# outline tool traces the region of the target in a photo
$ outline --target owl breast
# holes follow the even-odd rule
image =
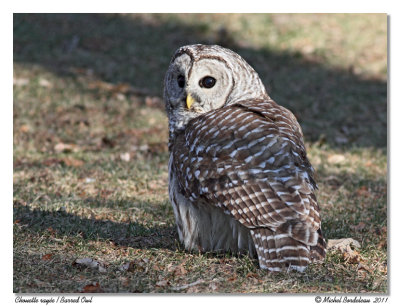
[[[218,207],[208,204],[199,198],[196,202],[187,198],[181,193],[177,178],[173,169],[173,156],[171,153],[169,163],[169,195],[176,221],[179,238],[184,245],[186,249],[195,251],[208,252],[230,252],[237,254],[248,253],[250,257],[255,257],[256,253],[250,230],[231,217],[229,213],[222,210]]]

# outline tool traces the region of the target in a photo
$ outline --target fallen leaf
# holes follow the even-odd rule
[[[54,150],[58,153],[63,153],[76,152],[77,150],[77,146],[73,144],[72,144],[59,143],[55,145]]]
[[[42,78],[40,78],[39,81],[39,85],[43,87],[49,88],[53,86],[52,85],[51,82],[46,79]]]
[[[156,285],[156,286],[160,287],[164,287],[168,285],[170,283],[166,280],[161,280],[157,282]]]
[[[80,167],[85,163],[81,160],[76,159],[69,157],[67,157],[62,159],[63,163],[67,166],[75,167],[76,168]]]
[[[171,264],[170,263],[167,267],[167,271],[173,273],[173,275],[177,276],[181,276],[186,274],[187,272],[185,268],[184,268],[182,264],[178,265],[179,266],[174,266]]]
[[[54,158],[51,158],[47,159],[43,161],[43,165],[48,166],[50,166],[62,163],[62,160],[60,159]]]
[[[88,284],[83,288],[82,293],[101,293],[105,291],[101,288],[99,283],[98,282],[96,283]]]
[[[123,271],[127,271],[131,272],[135,271],[136,264],[132,261],[126,263],[121,266],[120,265],[120,270]]]
[[[122,161],[129,162],[130,160],[130,153],[128,152],[124,152],[126,153],[122,153],[120,154],[120,158]]]
[[[343,162],[344,160],[345,162],[345,156],[340,154],[334,154],[330,156],[329,156],[327,160],[328,160],[329,163],[338,164]]]
[[[378,244],[378,248],[381,249],[386,249],[387,247],[387,240],[385,239],[383,240],[381,240]]]
[[[328,250],[336,250],[340,252],[343,256],[344,261],[348,263],[353,264],[359,263],[362,259],[358,251],[352,249],[351,246],[358,248],[362,247],[361,246],[359,242],[351,238],[342,238],[344,239],[332,240],[328,240],[327,247]]]
[[[96,270],[97,270],[100,272],[105,272],[107,271],[103,264],[91,258],[79,258],[81,259],[76,259],[73,264],[74,265],[76,265],[90,268]]]
[[[215,282],[211,282],[209,285],[209,287],[212,291],[216,291],[218,287],[218,286]]]
[[[55,230],[51,227],[48,227],[47,230],[51,235],[54,235],[55,234]]]
[[[131,86],[129,84],[125,83],[121,83],[114,85],[111,89],[111,90],[113,93],[120,93],[125,94],[129,92],[131,90]]]
[[[41,259],[43,260],[47,260],[46,261],[51,259],[53,256],[53,254],[49,253],[44,255],[43,255]]]
[[[146,262],[145,262],[142,260],[134,260],[136,261],[131,261],[124,264],[118,268],[122,271],[134,272],[137,271],[144,271],[146,267]]]
[[[364,186],[360,187],[358,190],[357,188],[356,194],[357,192],[357,196],[364,197],[369,197],[371,195],[366,186]]]
[[[112,90],[113,86],[111,83],[109,83],[101,81],[96,80],[96,81],[89,83],[88,86],[89,89],[98,89],[108,91]]]
[[[346,250],[348,246],[352,245],[357,248],[361,248],[361,246],[359,242],[351,238],[344,238],[340,239],[329,239],[327,243],[327,248],[328,250],[332,249],[336,249],[344,251]]]
[[[256,273],[250,272],[246,275],[246,278],[258,278],[258,275]]]
[[[30,129],[28,125],[22,125],[19,129],[19,131],[23,133],[27,133]]]
[[[366,226],[367,225],[363,222],[360,222],[360,223],[356,225],[350,226],[353,230],[358,231],[362,231]]]
[[[361,259],[359,252],[349,249],[351,250],[348,252],[344,252],[343,254],[344,260],[348,263],[353,264],[360,263]]]
[[[365,166],[366,167],[370,167],[374,164],[370,161],[368,161],[364,164]]]
[[[17,224],[21,222],[21,221],[22,220],[18,219],[14,221],[14,224]]]
[[[130,283],[129,278],[127,277],[120,277],[121,282],[123,286],[128,287]]]
[[[114,191],[112,190],[111,190],[104,189],[100,190],[100,195],[102,198],[106,198],[111,195]]]
[[[357,267],[358,270],[364,270],[368,272],[372,272],[371,269],[370,269],[363,264],[361,263],[359,263]]]
[[[23,86],[28,84],[29,83],[29,79],[23,78],[13,78],[13,85],[18,86]]]

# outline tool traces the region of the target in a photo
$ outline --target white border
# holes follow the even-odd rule
[[[63,1],[4,1],[1,5],[1,38],[2,42],[1,53],[1,83],[2,87],[1,136],[2,147],[1,164],[1,196],[3,208],[7,211],[5,223],[1,221],[3,242],[7,247],[7,251],[2,253],[2,262],[3,270],[2,275],[1,298],[3,305],[14,304],[15,296],[12,292],[12,176],[12,55],[12,12],[162,12],[166,13],[177,12],[199,12],[210,13],[223,12],[230,13],[237,12],[246,13],[253,12],[278,13],[282,12],[303,13],[388,13],[390,17],[390,82],[391,86],[388,95],[390,103],[390,161],[390,189],[391,237],[390,296],[387,304],[397,304],[400,300],[398,286],[399,265],[396,260],[399,256],[397,244],[397,236],[400,222],[395,222],[397,216],[400,216],[399,209],[400,198],[397,193],[399,164],[400,157],[399,142],[400,120],[398,120],[400,99],[399,94],[398,59],[400,55],[399,42],[399,16],[395,1],[351,1],[347,0],[325,1],[259,1],[249,0],[237,2],[212,0],[184,1],[121,1],[117,0],[109,1],[79,1],[75,0]],[[314,299],[315,295],[299,296],[263,296],[259,295],[255,296],[244,295],[240,296],[195,296],[170,296],[166,295],[154,296],[123,296],[95,296],[93,304],[108,305],[113,301],[121,305],[139,305],[151,303],[181,305],[206,303],[215,302],[227,305],[243,305],[249,298],[251,303],[275,303],[290,302],[299,305],[315,304]]]

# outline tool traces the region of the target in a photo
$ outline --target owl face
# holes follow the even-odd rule
[[[265,90],[256,72],[238,55],[232,51],[218,46],[192,45],[179,48],[173,57],[165,77],[164,84],[164,98],[169,119],[170,131],[180,130],[184,128],[190,120],[202,114],[224,106],[244,98],[259,97],[265,94]],[[245,80],[253,86],[247,86]]]

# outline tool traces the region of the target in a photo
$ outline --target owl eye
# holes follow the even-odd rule
[[[207,77],[202,78],[199,83],[200,87],[211,88],[215,85],[216,81],[216,79],[210,76],[205,76]]]
[[[178,86],[181,88],[183,88],[185,84],[185,77],[183,75],[179,75],[177,78]]]

